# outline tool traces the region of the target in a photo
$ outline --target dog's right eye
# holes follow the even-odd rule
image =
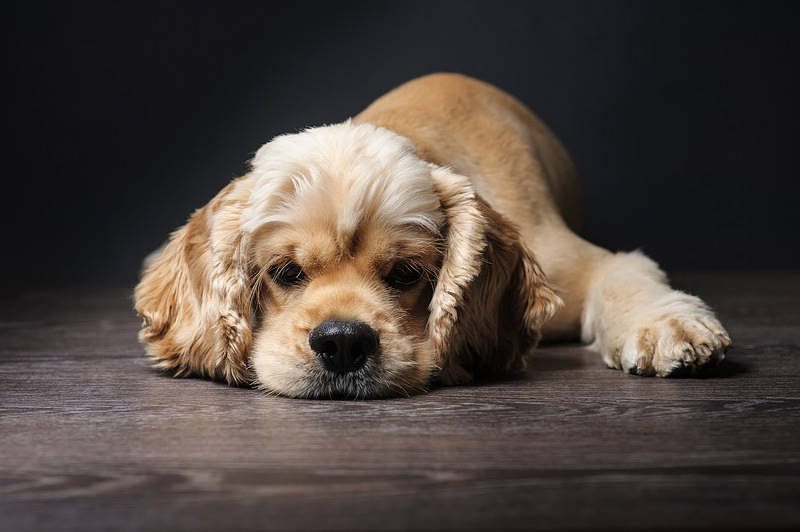
[[[298,285],[306,279],[306,276],[300,266],[293,262],[290,261],[285,263],[280,263],[272,266],[268,271],[269,274],[275,282],[283,286],[289,287]]]

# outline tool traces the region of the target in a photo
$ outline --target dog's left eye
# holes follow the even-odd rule
[[[275,282],[283,286],[295,286],[306,280],[306,275],[297,263],[290,262],[273,265],[269,270],[269,273]]]
[[[391,287],[402,290],[410,288],[416,284],[422,277],[423,271],[419,266],[405,262],[399,262],[393,266],[393,268],[385,278],[385,282]]]

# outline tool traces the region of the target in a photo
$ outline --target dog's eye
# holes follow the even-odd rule
[[[305,280],[306,276],[302,269],[296,263],[289,261],[289,262],[273,265],[268,271],[275,282],[283,286],[296,286]]]
[[[399,262],[393,266],[393,268],[385,278],[385,282],[390,286],[397,289],[407,289],[412,287],[422,278],[423,270],[419,266],[405,262]]]

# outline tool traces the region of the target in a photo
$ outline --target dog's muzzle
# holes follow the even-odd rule
[[[326,369],[336,373],[343,374],[356,371],[365,365],[369,357],[377,351],[379,337],[377,332],[367,324],[359,321],[344,321],[327,319],[309,333],[309,345]]]

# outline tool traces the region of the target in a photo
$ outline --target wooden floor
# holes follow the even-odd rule
[[[534,352],[526,379],[433,391],[417,397],[372,401],[312,401],[267,397],[252,389],[233,388],[199,379],[171,379],[151,370],[135,337],[139,322],[130,309],[129,287],[98,287],[29,292],[4,298],[0,305],[0,528],[4,531],[45,530],[455,529],[771,529],[800,527],[800,274],[682,276],[676,284],[702,296],[717,309],[736,344],[721,370],[702,379],[657,379],[632,376],[606,369],[597,355],[577,346],[546,346]]]

